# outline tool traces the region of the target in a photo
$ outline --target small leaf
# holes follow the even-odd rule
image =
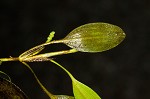
[[[43,50],[44,48],[44,46],[36,46],[26,51],[19,56],[19,60],[21,61],[26,58],[31,57],[37,54]]]
[[[97,93],[92,90],[92,89],[80,82],[75,79],[72,80],[73,85],[73,89],[74,95],[76,99],[101,99]]]
[[[72,48],[73,48],[79,51],[86,52],[100,52],[108,50],[116,46],[122,42],[125,37],[124,31],[120,28],[117,26],[111,24],[105,23],[90,23],[81,26],[77,28],[72,31],[63,39],[65,44]]]
[[[47,38],[47,41],[45,42],[50,42],[54,36],[55,32],[53,31],[52,31]]]
[[[72,81],[73,91],[75,99],[101,99],[97,93],[95,92],[90,88],[82,83],[75,79],[71,73],[61,65],[55,61],[54,60],[50,60],[51,62],[55,64],[61,68],[68,74]]]

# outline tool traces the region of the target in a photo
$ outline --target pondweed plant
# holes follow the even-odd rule
[[[99,23],[91,23],[83,25],[75,29],[68,34],[65,38],[58,40],[52,40],[53,37],[55,32],[51,32],[47,39],[48,40],[44,43],[34,47],[28,50],[23,53],[18,57],[2,58],[1,57],[0,62],[13,61],[19,61],[29,68],[31,72],[32,72],[38,83],[45,93],[52,99],[97,99],[101,99],[99,95],[90,88],[84,84],[75,79],[71,73],[61,65],[55,61],[51,58],[57,55],[60,55],[74,53],[79,51],[82,52],[87,52],[92,53],[105,51],[115,47],[116,46],[122,42],[125,37],[125,35],[124,31],[120,28],[118,26],[107,23],[97,22]],[[62,95],[55,95],[48,91],[42,84],[39,80],[34,72],[31,68],[27,63],[28,62],[40,62],[47,61],[49,61],[55,64],[61,68],[68,74],[72,81],[73,92],[74,96]],[[71,48],[70,50],[66,50],[54,52],[45,53],[43,54],[39,54],[46,46],[51,44],[55,44],[58,43],[63,43],[70,47]],[[1,73],[5,74],[5,73],[1,71]]]

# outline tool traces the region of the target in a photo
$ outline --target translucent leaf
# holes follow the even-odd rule
[[[22,61],[22,59],[23,59],[34,56],[35,55],[42,51],[44,48],[44,46],[37,46],[35,47],[34,47],[26,51],[19,56],[19,60]]]
[[[105,23],[88,23],[90,24],[86,24],[79,27],[70,32],[64,39],[64,43],[70,47],[75,49],[79,51],[86,52],[100,52],[108,50],[116,46],[122,42],[125,37],[124,31],[120,28],[117,26],[111,24]]]

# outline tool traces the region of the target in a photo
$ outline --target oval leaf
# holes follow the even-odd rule
[[[101,99],[97,93],[92,90],[92,89],[80,82],[75,79],[74,78],[72,82],[73,84],[73,91],[75,98],[76,99]]]
[[[79,51],[86,52],[100,52],[108,50],[116,46],[122,42],[125,37],[124,31],[120,28],[117,26],[111,24],[105,23],[88,23],[90,24],[86,24],[79,27],[70,32],[64,39],[64,43],[70,47],[75,49]]]

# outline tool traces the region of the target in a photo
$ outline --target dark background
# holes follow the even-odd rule
[[[60,56],[56,56],[55,59],[57,61],[70,71],[74,76],[77,79],[90,87],[94,90],[100,95],[102,99],[150,99],[150,52],[149,54],[150,46],[149,36],[150,30],[150,0],[1,0],[0,3],[0,57],[19,56],[23,52],[30,48],[42,43],[46,41],[46,39],[50,32],[54,30],[56,33],[54,39],[60,39],[66,36],[70,31],[79,26],[87,23],[94,22],[105,22],[117,25],[123,29],[127,35],[126,38],[120,45],[113,49],[105,52],[99,53],[78,53]],[[29,63],[41,81],[48,90],[54,94],[64,94],[73,95],[72,90],[71,84],[71,80],[65,72],[55,65],[49,62],[43,62],[41,63]],[[28,95],[30,99],[36,98],[37,99],[48,99],[47,95],[43,92],[37,83],[31,72],[22,64],[18,62],[7,62],[0,65],[0,70],[6,72],[11,78],[13,83],[17,85]],[[54,44],[56,45],[51,45],[46,48],[45,52],[55,51],[69,48],[62,44]]]

